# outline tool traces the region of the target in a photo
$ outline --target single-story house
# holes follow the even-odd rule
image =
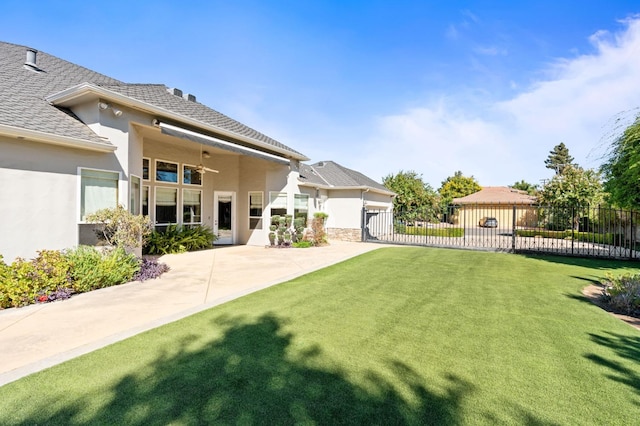
[[[515,221],[516,226],[534,226],[537,222],[537,209],[534,207],[537,201],[536,197],[530,195],[523,191],[504,186],[484,187],[481,190],[467,196],[453,199],[452,203],[460,207],[454,217],[454,223],[470,226],[480,226],[483,218],[492,217],[497,219],[499,227],[511,227],[514,222],[514,205],[516,210]]]
[[[218,236],[217,244],[268,245],[269,220],[272,214],[312,214],[317,210],[326,211],[335,227],[343,226],[342,215],[352,216],[342,206],[348,204],[358,216],[364,199],[358,185],[350,190],[343,184],[333,191],[330,182],[315,186],[299,175],[307,156],[197,101],[196,97],[161,84],[129,84],[28,47],[0,41],[0,216],[0,253],[8,262],[17,257],[33,257],[40,249],[62,249],[95,242],[94,227],[85,220],[88,214],[102,208],[123,205],[133,213],[148,215],[157,229],[173,224],[210,226]],[[350,220],[343,223],[350,228],[359,226]]]
[[[343,166],[333,161],[322,161],[311,165],[301,164],[299,176],[301,192],[309,195],[313,202],[314,210],[330,212],[326,222],[327,234],[330,239],[353,241],[360,241],[362,236],[363,220],[368,222],[374,220],[379,211],[389,212],[393,211],[393,198],[396,194],[377,182],[361,173]]]

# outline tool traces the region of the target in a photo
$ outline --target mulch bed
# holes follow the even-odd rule
[[[582,290],[583,295],[594,304],[618,318],[632,326],[640,330],[640,318],[635,317],[613,311],[608,305],[600,300],[604,286],[600,284],[592,284]]]

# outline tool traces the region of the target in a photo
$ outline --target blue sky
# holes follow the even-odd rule
[[[580,166],[598,168],[619,115],[628,120],[640,105],[640,5],[637,0],[533,1],[294,1],[132,1],[88,2],[84,1],[36,2],[4,0],[0,9],[0,40],[29,46],[130,83],[162,83],[196,95],[198,100],[306,154],[313,161],[332,160],[378,179],[401,170],[414,170],[436,189],[457,170],[475,177],[481,185],[508,185],[523,179],[536,184],[554,174],[543,165],[552,147],[564,141]]]

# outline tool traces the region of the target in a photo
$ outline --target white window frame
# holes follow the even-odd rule
[[[197,170],[197,165],[194,165],[183,163],[181,167],[181,178],[180,183],[183,185],[199,187],[202,187],[203,178],[203,174],[199,173]],[[200,183],[188,183],[184,181],[185,171],[186,166],[187,167],[192,168],[194,169],[194,173],[198,174],[200,177]]]
[[[154,223],[155,226],[164,226],[172,224],[179,224],[179,212],[180,200],[178,199],[179,195],[178,187],[173,187],[155,186],[154,189],[154,201],[153,205]],[[175,191],[176,197],[176,201],[175,210],[176,208],[175,222],[157,222],[157,216],[156,212],[157,204],[157,195],[158,189],[165,189]]]
[[[181,219],[183,225],[202,225],[203,199],[203,191],[199,189],[183,188],[182,191],[182,198],[180,203],[181,207],[180,211],[182,216]],[[184,219],[184,211],[185,203],[184,205],[185,195],[185,191],[199,192],[200,196],[200,221],[196,222],[192,221],[193,222],[186,222]]]
[[[288,214],[288,194],[285,192],[274,191],[270,191],[269,194],[269,221],[272,215],[274,215],[272,211],[273,211],[274,207],[273,205],[274,201],[281,197],[285,199],[285,204],[284,208],[286,212],[285,214]],[[283,207],[276,207],[274,208],[280,209]]]
[[[151,176],[154,175],[152,169],[151,165],[152,165],[151,159],[148,157],[143,157],[142,172],[143,175],[142,180],[146,182],[148,182],[151,180]],[[144,162],[145,160],[148,161],[148,169],[147,173],[148,175],[146,179],[144,177]]]
[[[294,205],[293,220],[297,219],[296,218],[296,209],[297,211],[296,203],[297,199],[304,198],[302,197],[306,198],[306,210],[305,227],[309,221],[309,214],[310,210],[309,203],[310,198],[309,194],[299,193],[301,194],[294,194]]]
[[[249,219],[248,224],[248,230],[262,230],[264,227],[264,220],[263,218],[265,209],[264,204],[264,191],[248,191],[248,205],[249,209],[248,214]],[[261,214],[258,216],[251,216],[251,196],[256,194],[260,194],[261,200],[261,207],[260,205]],[[253,229],[251,226],[251,219],[258,219],[258,224]]]
[[[117,207],[120,204],[123,191],[122,184],[122,173],[118,171],[105,169],[101,169],[88,167],[77,167],[77,186],[78,190],[77,195],[77,211],[78,215],[77,218],[79,224],[84,224],[88,223],[83,219],[82,214],[82,171],[85,170],[95,171],[105,173],[109,173],[117,175],[116,196],[116,202],[113,208]]]
[[[180,163],[168,160],[156,159],[154,163],[154,181],[157,183],[173,185],[179,185],[180,183],[181,174]],[[158,173],[158,164],[159,162],[170,164],[176,164],[176,181],[174,182],[170,181],[158,180],[157,171]]]
[[[142,178],[139,176],[131,174],[129,180],[129,212],[135,215],[142,215]],[[138,209],[138,213],[132,211],[132,207],[131,202],[133,199],[132,194],[133,196],[133,180],[138,178],[138,190],[139,190],[137,203]]]
[[[144,217],[143,209],[144,197],[145,190],[147,194],[147,217],[151,217],[152,212],[151,205],[152,207],[151,198],[151,187],[148,185],[142,185],[141,196],[141,213]]]

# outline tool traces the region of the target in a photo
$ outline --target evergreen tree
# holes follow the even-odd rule
[[[551,150],[548,157],[545,161],[545,167],[551,169],[555,171],[556,175],[562,175],[567,166],[575,166],[574,162],[573,164],[574,158],[569,154],[569,150],[562,141],[561,143],[555,146],[552,151]]]

